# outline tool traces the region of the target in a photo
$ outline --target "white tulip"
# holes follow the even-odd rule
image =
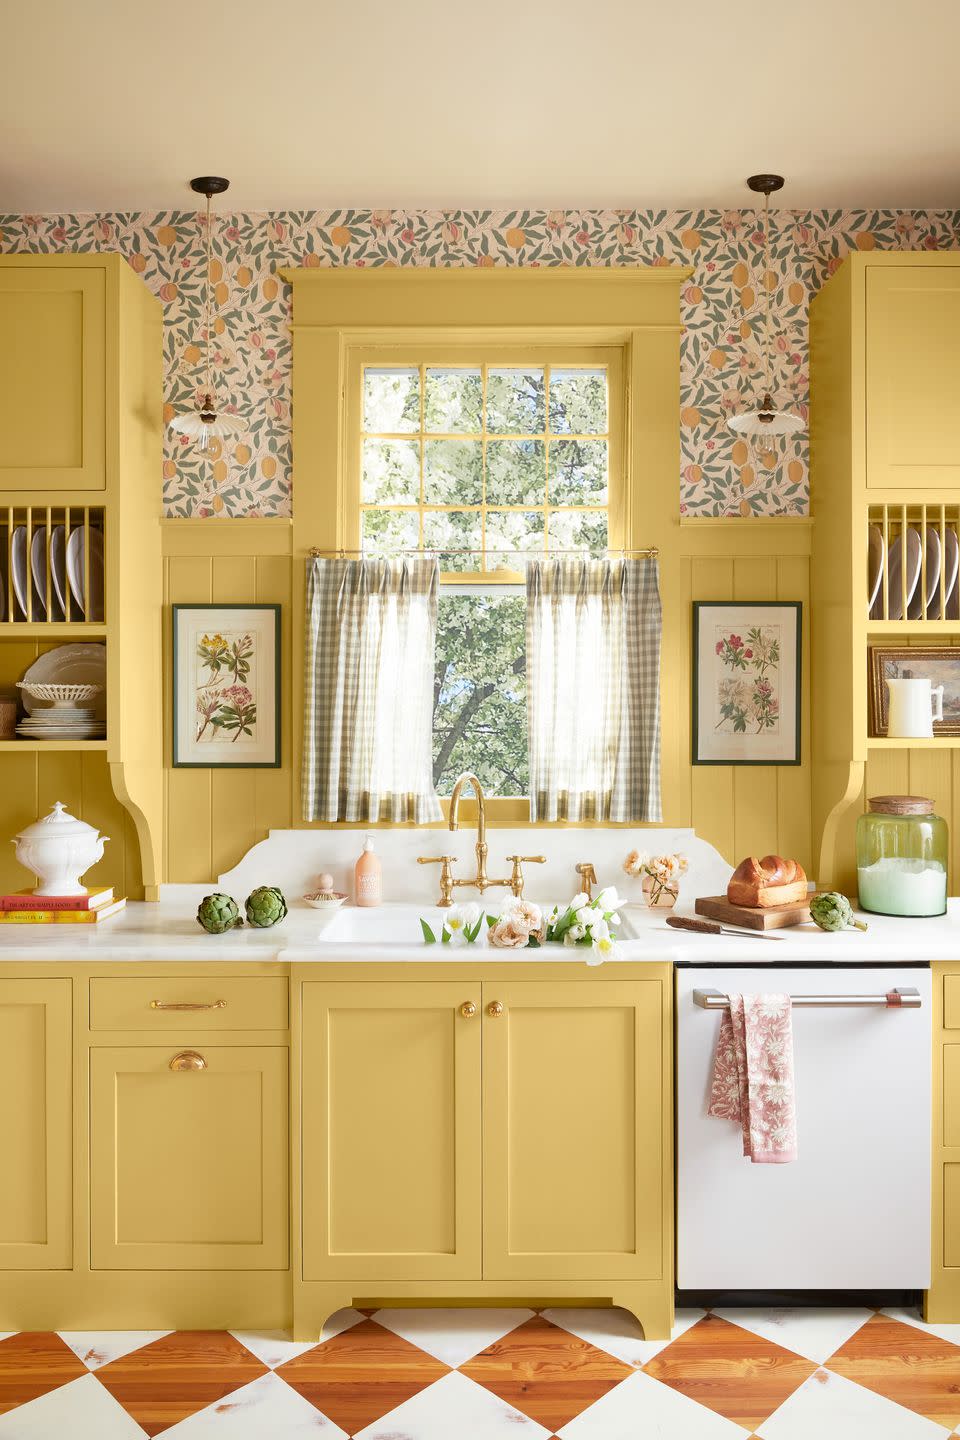
[[[576,918],[578,923],[586,928],[590,927],[597,913],[590,907],[584,906],[577,909],[576,914]]]
[[[578,892],[570,902],[568,908],[577,911],[589,903],[588,896],[583,892]]]
[[[606,911],[614,910],[620,905],[621,901],[615,886],[608,886],[599,892],[596,898],[597,908]]]

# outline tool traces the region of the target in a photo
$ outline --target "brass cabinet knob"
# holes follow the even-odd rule
[[[175,1055],[169,1062],[170,1071],[199,1071],[206,1068],[206,1061],[200,1053],[192,1050],[186,1050]]]
[[[498,1001],[492,1001],[487,1007],[487,1013],[491,1018],[496,1018],[502,1015],[504,1011],[504,1007],[502,1003]]]
[[[460,1014],[463,1018],[468,1019],[473,1017],[477,1012],[477,1006],[473,1001],[468,1001],[461,1004],[459,1008]]]

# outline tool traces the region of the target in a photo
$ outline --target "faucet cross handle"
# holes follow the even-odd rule
[[[512,871],[509,884],[515,898],[523,898],[524,878],[522,870],[522,863],[546,863],[546,857],[542,855],[532,856],[508,855],[506,859],[512,863]]]
[[[448,855],[433,857],[417,857],[417,864],[429,864],[436,863],[441,865],[440,880],[440,898],[438,902],[438,908],[449,908],[452,904],[452,892],[454,883],[450,866],[455,863],[456,857]]]
[[[587,895],[588,901],[592,899],[592,886],[598,883],[595,869],[592,863],[588,862],[579,862],[575,868],[577,873],[581,879],[583,892]]]

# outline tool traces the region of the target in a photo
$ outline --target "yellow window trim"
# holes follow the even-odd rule
[[[292,654],[304,654],[305,559],[312,550],[356,549],[356,521],[347,492],[348,476],[358,485],[359,470],[350,461],[347,421],[349,376],[354,353],[394,351],[433,355],[470,350],[548,351],[554,364],[565,349],[618,348],[623,368],[619,496],[610,512],[610,544],[632,548],[653,545],[664,555],[675,552],[678,537],[680,284],[692,274],[690,267],[657,265],[632,268],[587,267],[458,269],[387,267],[365,270],[305,268],[280,272],[293,286],[294,605]],[[293,791],[298,798],[302,749],[303,667],[297,664],[293,676]],[[683,650],[687,617],[671,604],[664,584],[664,655]],[[489,816],[494,824],[528,824],[526,799],[490,799]],[[670,794],[683,780],[683,769],[671,746],[664,745],[663,783],[666,815]],[[667,666],[662,683],[663,714],[678,702]]]

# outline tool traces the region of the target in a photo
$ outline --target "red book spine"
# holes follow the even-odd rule
[[[17,894],[0,896],[0,911],[8,911],[27,910],[31,911],[48,910],[64,911],[69,910],[87,910],[95,907],[90,903],[103,897],[95,893],[86,895],[70,896],[42,896]]]

